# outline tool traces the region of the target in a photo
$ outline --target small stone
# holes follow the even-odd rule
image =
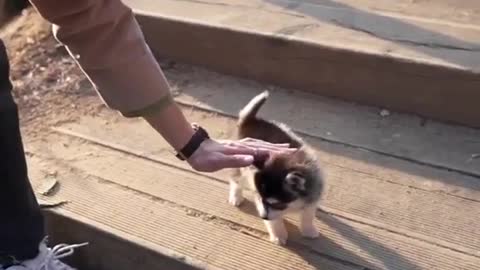
[[[420,122],[420,126],[424,127],[424,125],[425,127],[427,123],[427,119],[426,118],[422,118]]]
[[[385,117],[389,116],[390,114],[390,112],[388,110],[384,109],[380,111],[380,116]]]

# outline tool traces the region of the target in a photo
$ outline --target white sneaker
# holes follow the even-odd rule
[[[88,245],[88,243],[77,244],[71,245],[61,244],[56,246],[52,248],[48,248],[46,244],[46,239],[39,244],[39,253],[37,257],[33,259],[20,262],[16,263],[16,264],[5,269],[0,266],[0,270],[76,270],[60,261],[60,259],[68,256],[73,255],[74,249]]]

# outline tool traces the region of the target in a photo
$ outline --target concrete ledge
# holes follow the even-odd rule
[[[240,76],[328,96],[420,115],[426,117],[480,128],[480,108],[477,103],[480,98],[480,61],[479,50],[473,42],[461,42],[446,35],[435,34],[430,41],[424,36],[434,30],[407,35],[412,40],[400,42],[397,33],[391,33],[374,27],[372,31],[385,31],[378,34],[397,36],[395,40],[390,36],[376,37],[376,33],[365,34],[366,29],[346,30],[342,22],[319,29],[308,31],[309,24],[294,21],[291,26],[279,25],[277,30],[273,25],[285,15],[276,9],[269,12],[271,18],[266,18],[246,8],[236,9],[228,5],[222,6],[215,2],[206,7],[196,2],[162,0],[152,4],[147,1],[127,1],[134,9],[150,46],[158,56],[204,66],[228,74]],[[352,10],[326,8],[318,5],[318,12],[324,12],[335,22],[335,16],[345,17]],[[470,39],[480,37],[480,31],[474,27],[467,26],[456,32]],[[427,26],[438,30],[444,28],[453,35],[459,24],[447,26],[428,21]],[[369,15],[355,11],[356,16],[374,16],[370,21],[378,19],[379,24],[385,23],[385,16]],[[410,24],[396,21],[396,26]],[[392,26],[393,32],[403,30]],[[325,33],[325,41],[318,37]],[[180,8],[188,4],[190,9]],[[304,30],[309,33],[298,34]],[[322,9],[331,10],[331,14]],[[307,18],[309,22],[315,19]]]
[[[193,270],[200,269],[188,264],[181,260],[177,260],[175,255],[171,252],[167,252],[163,254],[159,252],[159,247],[151,247],[152,244],[125,233],[103,225],[66,210],[60,209],[50,209],[44,211],[46,219],[47,231],[50,243],[54,244],[63,243],[82,243],[86,241],[93,241],[88,246],[78,249],[72,257],[67,258],[69,264],[79,269],[90,270],[109,270],[113,269],[120,270],[143,269]]]

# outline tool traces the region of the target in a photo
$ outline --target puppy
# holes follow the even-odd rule
[[[242,190],[248,183],[248,188],[254,191],[255,203],[258,213],[265,223],[272,242],[282,245],[286,244],[288,234],[283,221],[283,215],[292,212],[300,213],[300,232],[304,237],[313,238],[318,237],[318,232],[314,225],[316,206],[320,199],[323,187],[323,174],[313,150],[285,124],[265,120],[255,116],[270,94],[266,90],[252,99],[239,113],[237,135],[239,139],[246,138],[254,138],[273,143],[289,143],[290,147],[299,149],[291,154],[276,154],[257,158],[252,167],[234,170],[234,174],[230,181],[229,203],[235,206],[239,206],[243,200]]]

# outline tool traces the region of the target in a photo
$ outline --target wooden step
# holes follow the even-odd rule
[[[105,231],[118,237],[129,236],[122,241],[130,241],[132,246],[144,243],[151,249],[151,258],[134,249],[117,248],[100,242],[105,251],[96,246],[96,239],[85,233],[81,233],[86,229],[78,228],[80,234],[75,230],[66,230],[71,236],[57,233],[62,240],[69,239],[76,242],[90,241],[97,254],[87,253],[76,259],[76,263],[83,268],[100,270],[107,269],[129,269],[134,266],[139,269],[172,269],[169,264],[152,265],[164,256],[201,269],[303,269],[339,269],[352,270],[361,268],[351,263],[317,254],[301,245],[294,251],[274,245],[266,240],[266,234],[219,218],[216,211],[202,212],[194,208],[189,208],[149,193],[138,191],[108,179],[102,178],[71,167],[60,167],[61,160],[54,163],[42,162],[32,162],[34,169],[41,168],[32,175],[41,175],[44,170],[55,166],[60,187],[54,198],[40,197],[45,201],[53,200],[68,201],[61,209],[73,213],[82,217],[85,223],[95,226],[99,224]],[[162,185],[159,178],[151,179],[142,179],[154,186]],[[53,225],[62,223],[61,218],[53,212]],[[106,264],[105,253],[114,255]],[[181,176],[174,176],[178,181],[182,182]],[[82,145],[72,145],[80,150]],[[64,229],[51,228],[52,231]],[[136,261],[138,265],[132,264],[132,260]],[[177,196],[184,191],[178,190]],[[120,253],[111,253],[111,249]],[[206,203],[210,200],[202,200]]]
[[[435,121],[424,121],[420,118],[392,112],[389,116],[383,117],[378,109],[341,102],[289,90],[270,87],[249,81],[221,75],[196,68],[178,64],[165,72],[170,79],[177,102],[183,105],[184,111],[190,120],[199,122],[206,126],[213,135],[219,138],[231,138],[235,130],[234,118],[239,110],[252,98],[267,87],[270,91],[270,98],[260,112],[260,116],[286,123],[305,136],[319,151],[326,160],[338,160],[337,166],[356,168],[382,178],[396,177],[411,184],[422,183],[423,188],[441,189],[443,184],[455,186],[473,187],[454,191],[464,194],[475,191],[475,181],[461,180],[470,178],[458,177],[454,174],[444,173],[448,171],[475,178],[480,178],[480,149],[480,130],[443,124]],[[92,137],[134,149],[141,146],[141,153],[148,154],[167,151],[168,147],[144,121],[136,119],[119,119],[116,114],[105,111],[96,118],[81,118],[79,122],[62,125],[61,127]],[[427,173],[423,166],[438,168]],[[153,146],[151,142],[158,142]]]
[[[84,269],[96,270],[111,269],[339,269],[355,270],[398,269],[476,269],[480,262],[480,231],[475,218],[479,215],[480,189],[479,159],[474,154],[479,153],[478,130],[430,121],[423,122],[417,117],[394,113],[382,117],[377,109],[345,103],[269,86],[271,97],[260,112],[261,116],[286,122],[306,138],[315,149],[327,174],[327,184],[323,200],[319,205],[316,224],[322,236],[317,240],[307,240],[300,237],[297,229],[298,219],[294,214],[288,218],[290,241],[287,247],[278,247],[269,242],[264,226],[249,201],[239,209],[227,204],[227,181],[230,176],[227,170],[210,174],[194,172],[184,163],[175,158],[170,148],[152,128],[140,119],[126,119],[114,112],[100,108],[73,121],[58,123],[49,135],[27,139],[26,144],[31,177],[39,197],[48,204],[67,202],[47,212],[49,231],[58,242],[91,242],[91,247],[80,250],[73,263]],[[217,139],[232,139],[235,129],[235,113],[252,97],[264,89],[265,85],[224,76],[193,67],[176,64],[166,70],[176,97],[189,121],[201,123]],[[40,194],[53,180],[58,183],[48,196]]]
[[[414,217],[407,211],[403,217],[400,208],[408,205],[410,200],[423,197],[426,201],[414,205],[423,209],[437,206],[437,200],[447,207],[455,207],[455,199],[439,194],[424,194],[411,190],[409,195],[398,201],[379,198],[372,193],[368,199],[360,194],[341,197],[340,205],[330,205],[344,184],[331,179],[325,201],[333,210],[323,209],[319,212],[316,224],[322,235],[320,239],[312,241],[301,239],[296,231],[297,219],[294,215],[289,220],[292,225],[290,229],[291,239],[289,247],[283,248],[269,243],[263,223],[256,215],[250,203],[239,209],[226,204],[227,183],[198,175],[160,163],[150,161],[81,140],[52,134],[39,149],[33,149],[37,154],[30,160],[37,172],[33,179],[41,180],[42,172],[48,172],[54,165],[58,170],[56,176],[60,184],[57,192],[50,199],[70,201],[61,208],[167,249],[202,262],[205,267],[211,265],[220,269],[343,269],[456,269],[475,269],[480,262],[480,257],[475,248],[476,242],[474,222],[469,222],[467,214],[453,218],[451,211],[446,210],[441,221],[433,211],[428,215],[416,210]],[[372,205],[383,203],[386,208],[397,206],[396,212],[382,214],[385,220],[401,221],[410,216],[410,222],[404,221],[389,227],[378,224],[374,226],[345,211],[342,204],[371,200]],[[422,232],[428,235],[430,229],[434,237],[416,237],[417,231],[406,232],[402,229],[407,223],[420,221],[424,215],[431,219],[423,225]],[[459,245],[444,240],[446,236],[434,224],[435,220],[448,229],[450,234],[468,239]],[[457,211],[463,209],[473,215],[477,205],[470,206],[465,201],[456,206]],[[380,194],[385,191],[380,184],[377,188]],[[95,244],[95,239],[83,239],[91,241]],[[363,211],[370,212],[369,206]]]
[[[202,65],[223,72],[306,91],[313,93],[416,114],[431,118],[463,124],[480,128],[480,110],[477,103],[480,97],[480,29],[477,25],[479,4],[466,4],[459,6],[456,10],[443,1],[438,4],[432,1],[415,6],[411,1],[389,1],[379,4],[374,1],[352,1],[246,0],[225,1],[221,0],[191,1],[163,0],[155,1],[137,0],[124,2],[134,9],[151,48],[160,56],[184,62]]]

